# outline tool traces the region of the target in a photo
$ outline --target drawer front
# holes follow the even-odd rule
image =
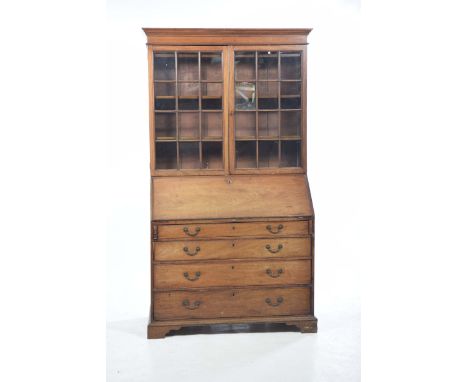
[[[196,241],[177,241],[155,242],[153,248],[153,260],[158,261],[203,260],[214,259],[266,258],[271,257],[285,258],[290,257],[307,257],[311,255],[310,238],[274,238],[270,239],[244,239],[222,240]]]
[[[284,221],[282,222],[255,222],[245,223],[193,224],[181,225],[177,224],[173,225],[158,225],[158,239],[193,239],[223,237],[256,236],[261,237],[293,236],[296,235],[308,235],[308,221]]]
[[[272,285],[291,284],[307,284],[311,282],[311,260],[298,260],[284,261],[274,260],[272,261],[262,261],[234,262],[187,264],[166,264],[162,263],[154,266],[154,287],[168,289],[209,287],[216,286]]]
[[[192,291],[158,292],[154,294],[154,318],[158,320],[163,319],[175,319],[233,317],[247,317],[289,315],[304,315],[310,313],[311,296],[309,287],[294,287],[292,288],[237,289],[232,289],[220,291],[208,291],[202,292]]]

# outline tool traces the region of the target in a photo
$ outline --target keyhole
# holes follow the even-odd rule
[[[234,269],[234,266],[232,266],[232,269]]]
[[[235,293],[232,293],[232,296],[235,296]]]
[[[234,241],[232,244],[232,247],[236,246],[235,245]]]

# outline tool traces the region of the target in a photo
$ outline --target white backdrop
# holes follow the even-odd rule
[[[349,382],[359,380],[359,267],[357,229],[359,162],[358,90],[359,76],[358,56],[359,50],[359,1],[238,1],[232,2],[210,1],[189,1],[159,2],[138,0],[130,2],[110,0],[108,4],[108,42],[110,165],[108,233],[108,300],[109,340],[108,371],[110,380],[126,380],[136,367],[143,375],[140,380],[153,377],[177,381],[190,369],[191,378],[216,381],[220,377],[230,380],[281,381],[288,377],[288,367],[261,376],[249,362],[255,364],[268,354],[268,349],[273,347],[286,364],[303,359],[302,372],[297,372],[297,378],[346,375]],[[149,308],[149,166],[147,71],[145,37],[141,27],[314,27],[309,37],[308,60],[308,173],[316,215],[316,315],[319,319],[319,338],[295,333],[233,336],[201,339],[195,337],[172,338],[143,345],[144,328]],[[190,361],[186,364],[177,357],[165,357],[158,362],[157,352],[176,351],[186,345],[194,347],[206,345],[218,349],[204,354],[210,361],[221,347],[235,359],[252,348],[251,360],[247,359],[237,365],[239,371],[230,375],[214,371],[209,363]],[[149,356],[141,346],[151,346],[155,364],[141,361]],[[220,358],[216,361],[230,370],[230,359]],[[190,355],[182,352],[178,356],[191,359]],[[309,368],[311,360],[317,366]],[[268,362],[276,362],[273,355]],[[342,365],[330,367],[339,361]]]
[[[253,1],[221,2],[109,1],[107,11],[103,1],[23,0],[2,3],[0,22],[2,53],[0,76],[0,296],[2,310],[0,329],[0,379],[15,382],[33,380],[64,381],[101,381],[105,379],[106,333],[106,281],[107,285],[107,369],[109,381],[290,381],[345,382],[359,380],[359,280],[362,298],[362,380],[367,381],[467,381],[466,354],[468,310],[466,302],[468,255],[467,227],[468,205],[468,112],[467,3],[461,0],[364,0],[359,14],[357,3],[336,0],[295,2]],[[317,215],[317,334],[275,333],[178,336],[159,341],[146,341],[145,329],[149,300],[148,157],[146,59],[142,26],[191,27],[315,27],[309,39],[309,174]],[[357,253],[363,268],[357,272]],[[359,132],[356,110],[360,109]]]

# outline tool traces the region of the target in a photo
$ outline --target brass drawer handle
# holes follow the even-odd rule
[[[189,231],[189,227],[185,226],[183,229],[184,233],[186,233],[188,235],[192,237],[197,236],[201,229],[198,225],[195,229],[195,231],[196,232],[192,233]]]
[[[273,229],[271,225],[267,225],[266,228],[270,233],[275,234],[277,234],[285,227],[281,224],[279,224],[276,229]]]
[[[188,272],[184,272],[183,275],[187,280],[191,281],[195,281],[199,279],[201,275],[201,273],[202,272],[198,271],[196,273],[195,271],[195,275],[194,277],[190,277]]]
[[[266,298],[265,301],[267,304],[273,307],[277,307],[278,306],[285,300],[281,296],[276,298],[276,304],[275,302],[274,304],[270,298]]]
[[[267,269],[266,272],[266,274],[273,278],[277,278],[283,273],[283,269],[281,268],[280,268],[276,271],[276,275],[271,269]]]
[[[194,301],[193,304],[190,304],[190,301],[187,299],[186,299],[182,301],[182,306],[187,309],[191,310],[195,310],[199,308],[202,302],[203,301]]]
[[[190,252],[188,247],[184,247],[183,250],[186,254],[186,255],[190,256],[194,256],[201,250],[199,246],[196,247],[194,252]]]
[[[277,247],[277,249],[272,249],[270,244],[266,245],[265,247],[269,252],[275,254],[273,253],[277,253],[279,252],[283,249],[283,245],[281,244],[280,243]]]

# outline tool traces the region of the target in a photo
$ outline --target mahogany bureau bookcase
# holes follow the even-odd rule
[[[306,173],[306,51],[309,29],[178,29],[144,28],[147,38],[148,55],[151,188],[151,302],[148,338],[163,338],[169,331],[187,327],[221,324],[245,324],[278,323],[297,326],[302,332],[317,332],[317,320],[314,315],[314,213]]]

